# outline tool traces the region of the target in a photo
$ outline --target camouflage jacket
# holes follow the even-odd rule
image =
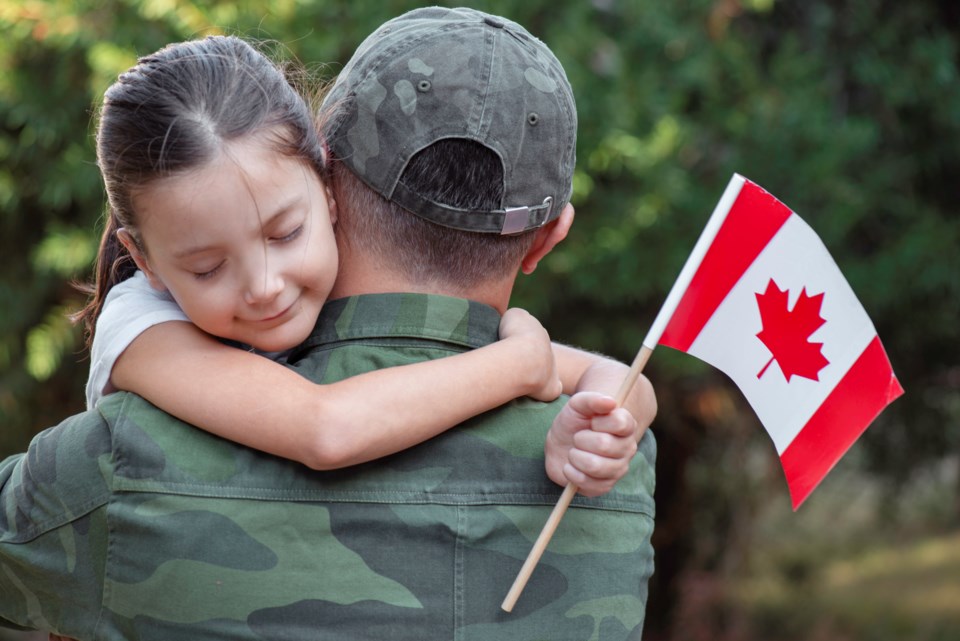
[[[388,640],[639,639],[652,560],[654,441],[645,436],[631,473],[607,496],[595,499],[576,498],[512,613],[502,612],[499,606],[561,491],[544,475],[542,455],[545,434],[560,404],[520,399],[404,452],[361,466],[325,473],[239,446],[182,423],[129,393],[105,397],[96,410],[76,416],[36,436],[27,453],[0,462],[0,619],[9,625],[52,630],[78,639],[235,640]],[[493,309],[460,299],[391,293],[329,302],[311,338],[291,359],[292,366],[316,381],[332,381],[371,369],[444,356],[496,340],[499,318]]]

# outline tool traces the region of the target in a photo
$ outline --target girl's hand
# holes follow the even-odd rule
[[[580,392],[575,394],[557,416],[547,436],[545,445],[546,471],[551,480],[562,486],[572,482],[581,494],[592,497],[601,495],[611,490],[619,479],[627,473],[631,461],[637,450],[637,444],[642,431],[632,414],[625,409],[617,406],[614,398],[595,392]]]
[[[528,395],[539,401],[552,401],[562,393],[562,387],[549,335],[537,319],[521,308],[509,308],[500,321],[499,332],[501,341],[510,341],[517,357],[511,366],[527,373],[530,382]]]

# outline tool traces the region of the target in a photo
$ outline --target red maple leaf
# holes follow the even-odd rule
[[[759,379],[775,359],[788,382],[795,375],[817,381],[819,371],[829,363],[821,351],[823,344],[808,341],[809,336],[826,322],[820,315],[824,293],[808,296],[804,287],[792,311],[788,309],[788,292],[779,288],[771,278],[765,292],[756,294],[763,329],[756,335],[772,353],[772,357],[758,374]]]

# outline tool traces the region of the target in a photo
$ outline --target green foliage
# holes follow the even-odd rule
[[[960,223],[956,177],[960,172],[959,13],[947,1],[852,0],[846,3],[700,0],[681,2],[602,0],[577,2],[477,0],[473,6],[516,19],[552,46],[564,64],[577,95],[580,126],[574,200],[578,215],[572,236],[543,263],[533,279],[521,278],[516,301],[538,315],[556,338],[630,361],[731,174],[737,171],[764,186],[807,220],[821,235],[876,325],[907,394],[886,411],[856,447],[864,464],[893,490],[960,445],[960,330]],[[103,197],[93,154],[93,121],[102,91],[138,57],[170,42],[222,31],[272,43],[278,55],[302,61],[319,77],[333,76],[363,37],[388,18],[423,3],[394,0],[239,0],[5,0],[0,6],[0,277],[0,455],[22,449],[34,432],[81,408],[86,370],[80,331],[63,320],[84,301],[69,282],[87,277],[98,239]],[[769,500],[788,501],[776,475],[763,477],[768,494],[760,492],[741,451],[749,443],[775,464],[773,451],[749,410],[724,378],[695,360],[659,349],[648,368],[660,396],[658,435],[661,446],[658,525],[679,532],[692,525],[720,533],[732,531],[732,514],[769,497],[770,486],[783,492]],[[697,547],[688,540],[678,549],[661,539],[657,559],[668,576],[672,553]],[[718,563],[720,549],[699,547],[699,563]]]
[[[25,366],[28,373],[34,379],[39,382],[43,382],[49,379],[56,371],[64,355],[75,347],[75,334],[68,319],[71,310],[63,307],[56,307],[49,311],[41,324],[32,328],[29,332],[26,339],[26,357]]]

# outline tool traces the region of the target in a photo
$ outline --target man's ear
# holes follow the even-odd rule
[[[117,237],[120,243],[125,247],[137,266],[146,276],[151,286],[158,291],[166,291],[166,287],[160,279],[156,275],[150,267],[149,263],[130,232],[124,228],[120,228],[117,232]]]
[[[536,232],[536,238],[532,246],[523,259],[521,266],[523,273],[528,275],[534,272],[539,262],[558,244],[565,239],[573,223],[575,212],[573,206],[568,203],[563,209],[558,217],[544,226]]]

